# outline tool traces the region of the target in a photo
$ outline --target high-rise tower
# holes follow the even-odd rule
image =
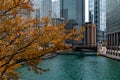
[[[83,25],[85,22],[85,0],[60,0],[60,11],[61,15],[60,16],[66,20],[68,19],[71,20],[71,25],[68,26],[74,26],[75,25],[79,27]]]
[[[106,0],[89,0],[89,21],[94,24],[96,24],[97,28],[97,43],[99,41],[103,41],[103,35],[104,37],[103,33],[102,35],[103,31],[105,31],[106,27]]]
[[[107,28],[106,26],[107,34],[107,48],[110,54],[114,56],[120,56],[119,49],[120,51],[120,9],[119,11],[120,4],[120,0],[108,0],[107,3]]]

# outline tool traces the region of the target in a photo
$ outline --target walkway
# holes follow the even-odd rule
[[[119,50],[118,53],[113,55],[114,54],[109,53],[111,52],[116,53],[117,51],[111,50],[109,51],[108,52],[106,47],[103,47],[99,46],[98,49],[98,54],[99,54],[106,57],[116,60],[119,60],[120,62],[120,52]]]

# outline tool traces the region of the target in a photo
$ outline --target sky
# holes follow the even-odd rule
[[[88,22],[89,21],[89,17],[88,4],[88,0],[85,0],[85,22]]]

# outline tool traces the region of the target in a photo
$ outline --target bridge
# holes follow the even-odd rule
[[[92,51],[90,50],[95,51],[97,51],[97,45],[95,44],[89,44],[91,43],[88,44],[79,42],[76,42],[72,43],[72,47],[73,46],[76,48],[73,50],[79,50],[77,51],[81,50],[86,51]]]
[[[82,51],[76,50],[71,50],[69,51],[65,51],[61,52],[61,51],[56,53],[59,55],[76,55],[80,57],[89,56],[96,56],[97,54],[95,51],[91,50],[92,51],[88,50],[90,51],[84,50],[83,51],[81,50]]]

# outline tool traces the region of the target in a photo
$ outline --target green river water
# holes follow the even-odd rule
[[[53,58],[48,59],[43,61],[43,62],[39,64],[39,66],[46,69],[51,69],[47,72],[43,72],[42,74],[37,74],[32,71],[27,71],[26,67],[25,66],[19,69],[19,70],[17,71],[22,72],[20,76],[20,79],[18,80],[120,80],[120,62],[116,61],[100,56],[88,55],[90,56],[83,56],[76,54],[78,55],[59,55]],[[95,53],[93,52],[87,52],[89,54],[90,53]],[[83,52],[83,53],[87,53],[85,52]],[[74,53],[76,52],[71,52]]]

